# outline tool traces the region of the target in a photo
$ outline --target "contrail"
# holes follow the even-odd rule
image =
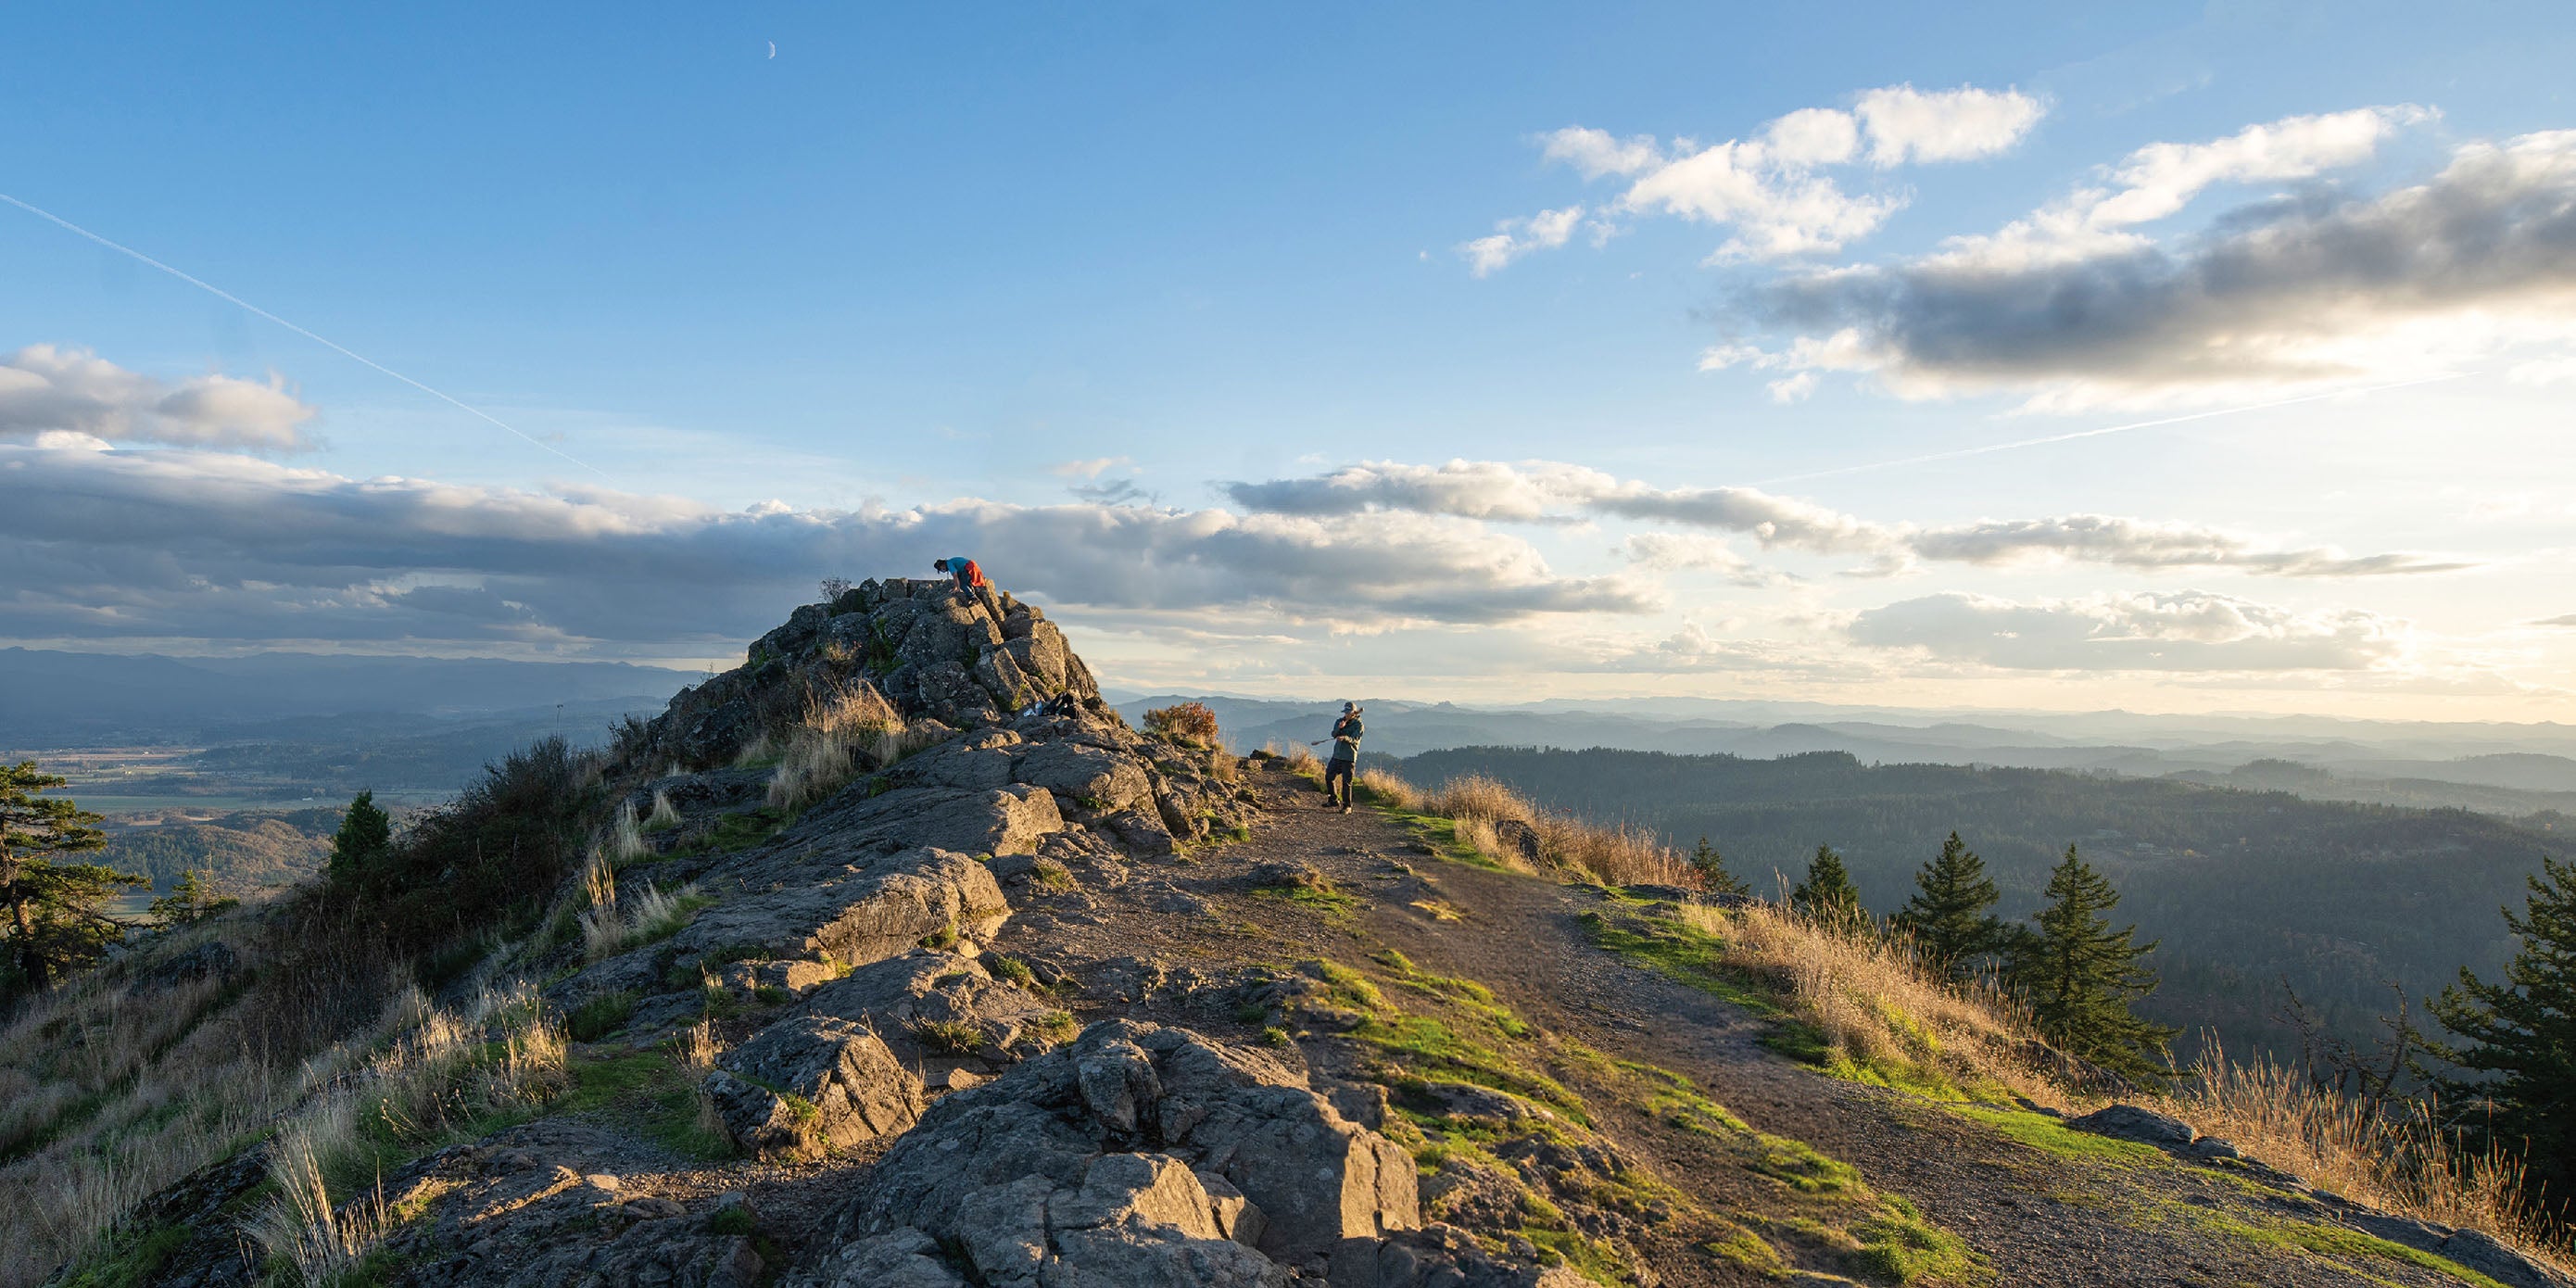
[[[1955,459],[2275,408],[2335,398],[2353,397],[2463,378],[2476,372],[2458,372],[2366,388],[2343,390],[2092,429],[1903,458],[1813,471],[1757,481],[1758,487]]]
[[[455,397],[390,368],[187,273],[6,193],[0,193],[0,200],[184,282],[392,378],[443,401],[560,458],[613,482],[605,472],[528,434],[502,420]]]

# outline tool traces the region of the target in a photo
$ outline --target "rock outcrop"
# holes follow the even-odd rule
[[[1022,1064],[992,1084],[942,1099],[871,1171],[843,1222],[841,1249],[824,1258],[814,1283],[853,1287],[887,1281],[897,1270],[923,1285],[1284,1285],[1292,1268],[1346,1285],[1418,1282],[1419,1274],[1388,1281],[1378,1272],[1387,1238],[1421,1226],[1412,1157],[1385,1137],[1347,1121],[1295,1071],[1270,1056],[1217,1044],[1187,1030],[1123,1021],[1096,1023],[1067,1048]]]

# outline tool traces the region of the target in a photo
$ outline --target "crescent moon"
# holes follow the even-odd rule
[[[776,53],[775,41],[768,42],[768,58],[774,60]]]

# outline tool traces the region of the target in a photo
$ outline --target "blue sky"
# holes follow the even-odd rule
[[[700,660],[731,653],[827,572],[898,573],[958,546],[1064,617],[1106,675],[1140,686],[1474,697],[1657,692],[1959,704],[2565,717],[2567,574],[2576,480],[2560,444],[2576,315],[2565,243],[2576,24],[2560,6],[2261,5],[1758,11],[1469,7],[871,12],[848,6],[453,8],[434,13],[72,6],[21,16],[0,58],[0,191],[186,271],[541,438],[562,457],[18,208],[0,207],[1,486],[0,642],[184,652],[280,647]],[[1961,448],[2335,393],[2347,395],[2019,450],[1828,474]]]

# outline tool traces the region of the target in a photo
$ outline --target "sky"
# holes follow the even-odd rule
[[[2558,4],[1598,6],[869,6],[51,6],[14,16],[0,65],[0,554],[0,645],[190,655],[286,650],[728,665],[827,577],[922,576],[959,553],[1059,619],[1105,681],[1126,689],[1499,701],[1612,695],[1777,698],[1922,707],[2251,711],[2452,720],[2576,720],[2576,455],[2564,446],[2576,370],[2576,19]]]

